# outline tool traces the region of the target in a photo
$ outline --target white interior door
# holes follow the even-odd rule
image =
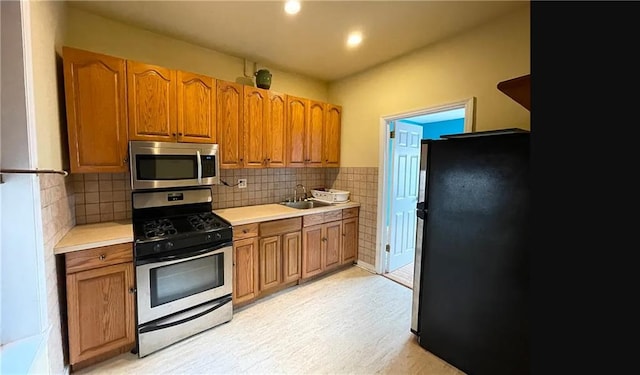
[[[391,272],[413,261],[415,248],[416,211],[418,192],[418,184],[422,130],[421,126],[395,122],[395,135],[392,139],[392,159],[390,209],[390,215],[388,264],[387,271]]]

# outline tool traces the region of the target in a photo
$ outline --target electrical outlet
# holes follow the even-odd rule
[[[238,179],[238,188],[246,188],[247,186],[247,179]]]

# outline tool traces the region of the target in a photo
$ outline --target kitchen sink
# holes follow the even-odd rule
[[[331,206],[331,203],[326,203],[318,201],[297,201],[295,202],[281,202],[280,204],[290,207],[300,209],[307,209],[319,207]]]

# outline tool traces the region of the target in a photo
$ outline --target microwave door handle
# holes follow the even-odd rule
[[[201,185],[202,183],[202,165],[201,161],[200,152],[199,150],[196,151],[197,159],[197,166],[198,172],[197,170],[198,178],[198,184]]]

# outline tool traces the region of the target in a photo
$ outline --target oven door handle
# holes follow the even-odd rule
[[[220,302],[211,308],[181,320],[168,323],[164,324],[151,324],[140,328],[138,333],[144,333],[163,329],[186,323],[187,322],[193,320],[210,313],[220,308],[233,300],[230,294],[229,296],[223,297]]]
[[[214,252],[220,249],[225,247],[232,246],[232,242],[225,242],[212,247],[206,247],[206,248],[194,251],[182,252],[164,256],[158,257],[147,258],[139,259],[135,262],[136,266],[152,263],[160,263],[175,260],[183,259],[193,257],[199,255],[205,254],[210,252]]]
[[[197,158],[198,180],[198,184],[201,185],[202,183],[202,164],[201,159],[200,152],[198,149],[196,152]]]

